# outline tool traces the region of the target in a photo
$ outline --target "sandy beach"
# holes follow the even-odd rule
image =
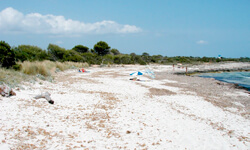
[[[95,66],[85,69],[90,72],[81,73],[76,69],[55,73],[53,82],[44,81],[40,80],[34,83],[23,82],[21,89],[14,89],[16,96],[6,97],[0,97],[0,149],[72,149],[150,149],[211,150],[211,149],[220,150],[238,149],[245,150],[250,149],[250,96],[248,91],[241,89],[236,89],[232,84],[224,83],[211,79],[207,79],[191,76],[179,75],[173,74],[176,72],[185,72],[185,68],[174,68],[170,65],[151,65],[150,68],[155,72],[156,78],[154,79],[146,75],[139,76],[140,81],[130,80],[130,74],[136,71],[143,71],[147,66],[131,65],[124,66],[119,66],[103,67]],[[43,92],[49,92],[55,103],[53,105],[48,103],[45,99],[35,99],[34,97]],[[235,63],[228,65],[215,66],[224,68],[230,66],[233,68],[240,66],[249,67],[250,63],[244,64],[240,64]],[[189,67],[190,71],[202,67],[200,66]]]

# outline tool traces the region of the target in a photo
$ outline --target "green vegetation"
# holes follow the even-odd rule
[[[15,65],[15,62],[19,62],[30,61],[30,62],[37,61],[42,61],[47,60],[61,62],[71,61],[74,62],[88,63],[89,65],[96,64],[100,65],[101,64],[137,64],[144,65],[152,63],[165,64],[175,64],[179,63],[186,64],[191,64],[212,63],[229,61],[242,62],[250,62],[250,58],[246,57],[242,58],[232,58],[200,57],[191,57],[193,56],[188,57],[182,56],[170,57],[159,55],[154,55],[150,56],[146,51],[140,55],[134,53],[128,54],[122,54],[118,49],[112,48],[104,41],[100,41],[95,44],[91,50],[87,46],[79,45],[74,46],[72,49],[66,50],[66,49],[54,44],[49,44],[46,51],[36,46],[24,45],[20,45],[16,47],[11,48],[8,43],[1,41],[0,44],[0,55],[1,57],[0,62],[0,66],[8,68],[12,66],[15,69],[20,69],[20,65]]]
[[[18,71],[16,71],[12,69],[0,68],[0,84],[4,83],[8,85],[13,88],[14,87],[18,86],[18,84],[19,84],[23,81],[27,81],[31,82],[35,81],[35,78],[33,77]]]
[[[15,52],[15,56],[16,60],[23,62],[24,61],[40,61],[45,60],[49,58],[49,56],[47,52],[48,51],[43,50],[40,48],[36,46],[24,45],[20,45],[17,47],[13,48],[14,52]]]
[[[93,47],[93,49],[89,49],[87,46],[79,45],[74,46],[73,48],[68,50],[57,45],[53,44],[49,44],[46,51],[36,46],[26,45],[20,45],[17,47],[13,47],[11,48],[9,44],[4,41],[0,41],[0,66],[7,68],[13,68],[17,70],[21,69],[20,63],[27,61],[32,62],[48,60],[55,62],[73,62],[86,63],[90,65],[95,64],[101,65],[102,64],[137,64],[144,65],[152,63],[165,64],[175,64],[179,63],[186,64],[191,64],[212,63],[228,61],[243,62],[250,62],[250,58],[246,57],[242,58],[226,58],[204,57],[191,57],[193,56],[188,57],[182,56],[170,57],[159,55],[154,55],[150,56],[146,51],[140,55],[134,53],[128,54],[122,54],[118,49],[112,48],[104,41],[100,41],[96,43]],[[46,74],[46,72],[43,73]]]
[[[4,83],[12,87],[16,87],[17,86],[23,81],[34,82],[38,78],[52,82],[53,78],[53,74],[57,72],[62,71],[69,69],[76,68],[88,67],[88,63],[72,62],[55,62],[47,60],[43,61],[37,61],[29,62],[31,61],[17,62],[20,67],[19,71],[16,71],[12,69],[0,68],[0,84]]]
[[[85,46],[81,45],[78,45],[73,48],[71,49],[74,50],[77,52],[81,53],[85,53],[89,51],[89,48]]]
[[[35,80],[34,75],[44,80],[48,80],[52,81],[52,77],[53,73],[64,70],[72,68],[78,68],[87,67],[93,64],[103,65],[122,64],[137,64],[144,65],[152,63],[163,64],[175,64],[179,63],[186,64],[192,64],[213,63],[229,61],[240,62],[250,62],[250,58],[246,57],[238,58],[234,58],[196,57],[188,57],[182,56],[170,57],[159,55],[154,55],[150,56],[147,52],[142,53],[142,55],[138,55],[134,53],[128,54],[122,54],[118,49],[112,48],[104,41],[100,41],[95,44],[92,49],[82,45],[77,45],[71,49],[68,50],[57,45],[53,44],[49,44],[46,51],[36,46],[26,45],[20,45],[17,47],[12,47],[4,41],[0,41],[0,84],[4,82],[12,87],[18,83],[22,81],[31,81]]]
[[[46,60],[44,61],[36,61],[32,62],[26,61],[20,64],[21,67],[20,72],[22,72],[29,75],[35,75],[39,74],[45,76],[51,76],[54,72],[59,71],[63,71],[68,69],[77,68],[88,67],[88,65],[87,63],[73,62],[55,62]]]
[[[94,45],[94,50],[98,55],[103,56],[109,53],[109,49],[110,49],[109,45],[105,42],[103,41],[99,41],[98,43]]]
[[[13,66],[14,64],[15,66],[15,54],[13,50],[11,48],[9,44],[4,41],[0,41],[0,64],[2,67],[9,68]]]

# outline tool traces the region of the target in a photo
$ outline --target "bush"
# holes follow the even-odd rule
[[[50,60],[55,61],[65,61],[63,60],[67,51],[65,50],[67,49],[62,48],[57,45],[51,44],[49,44],[48,49],[47,47],[48,53],[50,56]]]
[[[102,57],[102,64],[113,64],[114,62],[114,55],[109,54]]]
[[[30,61],[41,61],[49,58],[48,53],[44,50],[43,50],[40,48],[36,46],[26,45],[19,45],[18,47],[14,48],[15,53],[16,57],[16,58],[18,61],[22,61],[22,62],[27,60]]]
[[[135,57],[135,63],[139,63],[141,65],[146,65],[147,63],[143,60],[141,56],[137,55]]]
[[[89,51],[89,48],[85,46],[81,45],[77,45],[71,50],[74,50],[80,53],[85,53]]]
[[[20,64],[16,64],[12,66],[14,70],[19,71],[21,69],[21,65]]]
[[[131,56],[129,55],[122,55],[121,58],[121,63],[124,64],[131,64]]]
[[[88,64],[100,64],[100,61],[97,61],[97,58],[99,58],[97,54],[95,54],[88,52],[89,53],[84,53],[80,55],[83,56]]]
[[[15,61],[15,54],[13,50],[11,48],[9,44],[4,41],[0,41],[0,64],[2,67],[9,68],[16,64]]]
[[[66,52],[64,56],[64,59],[62,60],[67,61],[80,62],[84,62],[87,60],[79,54],[79,53],[74,50],[70,50],[66,51]]]

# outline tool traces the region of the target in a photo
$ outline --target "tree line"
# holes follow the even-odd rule
[[[95,44],[91,50],[88,46],[80,45],[75,45],[72,49],[68,50],[57,45],[53,44],[49,44],[46,51],[36,46],[28,45],[20,45],[16,47],[11,47],[8,43],[4,41],[0,41],[0,66],[8,68],[12,67],[18,69],[18,65],[16,65],[16,62],[31,61],[41,61],[45,60],[65,62],[66,61],[81,62],[85,62],[90,65],[95,64],[101,65],[102,64],[137,64],[144,65],[152,63],[163,64],[175,64],[179,63],[186,64],[194,63],[215,62],[231,61],[244,62],[250,62],[250,58],[246,57],[236,58],[226,58],[220,57],[222,58],[210,57],[195,57],[189,56],[191,57],[182,56],[170,57],[159,55],[154,55],[150,56],[146,51],[140,55],[134,53],[128,54],[122,54],[118,49],[112,48],[104,41],[100,41]]]

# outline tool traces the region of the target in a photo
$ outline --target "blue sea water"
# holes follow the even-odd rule
[[[248,89],[249,92],[250,90],[250,72],[224,72],[222,73],[204,73],[198,76],[201,76],[199,77],[209,78],[213,78],[220,81],[231,83],[235,83],[239,85],[240,86],[244,87]]]

